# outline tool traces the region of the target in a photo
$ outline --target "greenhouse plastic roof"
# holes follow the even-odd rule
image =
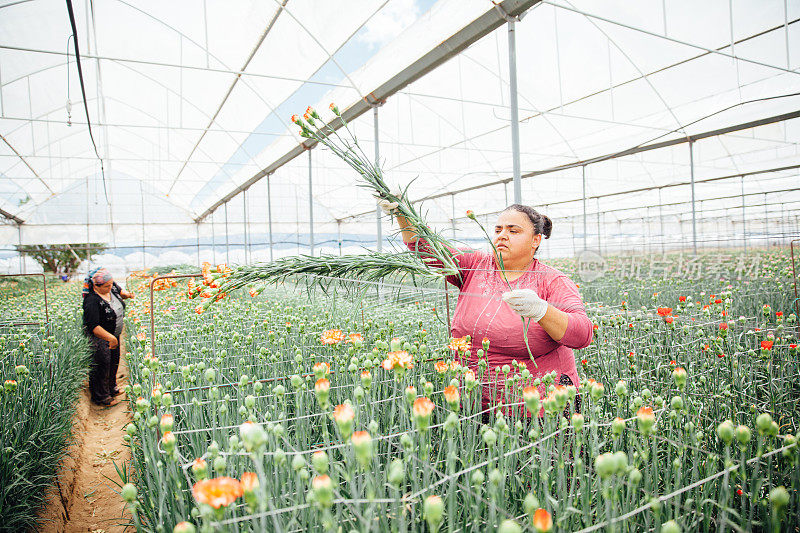
[[[220,223],[222,214],[242,223],[244,201],[219,202],[247,188],[248,220],[266,224],[267,178],[275,231],[308,233],[309,159],[312,167],[315,231],[374,233],[374,201],[351,170],[324,148],[289,160],[303,140],[288,117],[310,104],[324,110],[332,100],[343,109],[365,109],[378,102],[380,160],[389,182],[410,186],[411,198],[432,198],[424,204],[431,222],[448,225],[467,208],[490,214],[510,203],[511,154],[508,41],[502,10],[488,0],[188,1],[153,2],[117,0],[74,2],[88,110],[98,154],[90,141],[65,3],[59,0],[7,1],[0,8],[0,210],[24,222],[20,235],[10,225],[3,229],[4,241],[47,242],[109,241],[118,245],[193,236],[197,221]],[[800,95],[800,3],[780,0],[638,1],[545,0],[502,4],[532,6],[516,26],[521,158],[524,202],[563,216],[578,212],[585,178],[588,197],[642,188],[641,192],[611,198],[615,208],[644,208],[655,203],[655,190],[663,203],[686,201],[686,187],[661,187],[688,181],[691,171],[687,138],[757,120],[765,124],[699,140],[692,147],[697,182],[722,176],[748,174],[746,180],[717,180],[697,189],[700,199],[779,191],[781,201],[798,201],[797,179]],[[475,22],[485,25],[496,27],[462,51],[452,49],[454,37]],[[352,127],[371,154],[374,139],[372,111],[355,118]],[[433,52],[453,57],[417,79],[408,69]],[[667,140],[663,148],[605,159],[610,154]],[[388,96],[374,93],[397,76],[409,78]]]

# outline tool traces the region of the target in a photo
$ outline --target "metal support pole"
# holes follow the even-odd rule
[[[142,268],[145,269],[146,267],[145,257],[146,251],[145,228],[145,224],[144,203],[142,183],[143,182],[139,181],[140,195],[140,208],[141,220],[142,242]]]
[[[744,176],[740,176],[741,184],[742,206],[742,235],[744,246],[744,250],[747,254],[747,241],[746,218],[745,203],[744,180]]]
[[[697,256],[697,242],[696,223],[695,200],[695,181],[694,168],[693,145],[693,141],[689,141],[689,146],[690,166],[691,188],[692,219],[693,250],[693,255]]]
[[[597,216],[597,250],[600,255],[602,255],[601,226],[602,228],[601,219],[601,214],[600,207],[599,198],[596,198]]]
[[[270,262],[274,261],[273,230],[272,222],[271,203],[271,188],[270,186],[271,176],[268,176],[266,181],[267,183],[267,198],[268,220],[269,243],[270,255]]]
[[[661,188],[658,188],[659,214],[660,228],[661,250],[662,256],[665,252],[665,237],[663,219],[663,213],[662,209],[663,205],[661,194]]]
[[[583,248],[587,250],[587,209],[586,186],[585,165],[581,167],[582,171],[582,192],[583,214]]]
[[[249,255],[248,220],[248,212],[247,205],[246,190],[242,191],[243,201],[243,224],[244,246],[244,251],[245,263],[249,263]]]
[[[456,234],[456,221],[455,202],[454,200],[455,194],[451,195],[451,208],[452,216],[451,221],[453,237],[455,240]]]
[[[769,245],[769,227],[768,220],[767,197],[767,193],[764,193],[764,213],[765,217],[764,222],[764,233],[766,241],[766,247],[770,246]]]
[[[516,54],[515,31],[515,21],[508,21],[509,70],[510,96],[511,126],[512,146],[512,157],[514,188],[514,203],[522,204],[521,195],[521,180],[520,159],[519,136],[518,100],[517,87]]]
[[[313,206],[313,197],[312,174],[312,154],[310,149],[308,150],[308,179],[309,201],[309,237],[310,255],[314,256],[314,229]]]
[[[200,222],[196,223],[196,246],[197,262],[199,268],[201,266],[200,255],[200,232],[199,228],[200,226]]]
[[[212,213],[210,217],[211,221],[212,237],[212,242],[211,246],[212,250],[212,264],[216,265],[217,264],[216,260],[215,241],[215,234],[214,213]]]
[[[340,257],[342,254],[342,243],[341,224],[341,220],[337,220],[337,237],[339,252]]]
[[[224,212],[225,216],[225,238],[226,260],[226,264],[230,264],[229,247],[229,236],[228,217],[228,213],[227,202],[224,204],[225,208]]]
[[[25,263],[24,256],[22,252],[22,225],[17,223],[18,233],[18,240],[20,249],[19,256],[20,263],[19,268],[20,274],[25,274]]]
[[[374,105],[373,110],[374,136],[375,166],[379,167],[380,148],[379,141],[378,107]],[[376,243],[377,241],[376,249],[378,253],[382,252],[382,242],[383,238],[382,233],[382,211],[379,205],[376,209]]]

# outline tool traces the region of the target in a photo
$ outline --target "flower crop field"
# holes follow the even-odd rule
[[[72,432],[72,420],[79,392],[88,368],[88,347],[81,332],[80,291],[75,285],[66,286],[52,279],[48,280],[50,324],[46,324],[41,278],[17,278],[13,281],[4,280],[0,288],[0,378],[4,382],[0,394],[0,411],[2,418],[0,431],[0,529],[7,531],[26,531],[35,529],[49,488],[54,484],[58,467],[67,450]]]
[[[123,491],[139,530],[299,531],[304,530],[381,531],[657,530],[665,531],[797,529],[799,512],[800,467],[796,435],[800,418],[800,374],[788,255],[776,253],[764,257],[759,275],[749,280],[600,279],[580,287],[596,330],[593,344],[575,354],[582,377],[580,388],[557,386],[552,375],[537,376],[519,367],[492,368],[483,357],[482,339],[449,339],[443,289],[384,284],[380,295],[375,285],[348,281],[328,284],[326,291],[297,282],[244,291],[209,305],[210,299],[187,299],[186,279],[158,283],[154,307],[155,351],[152,355],[147,298],[139,298],[130,318],[131,401],[135,414],[126,434],[134,455],[130,483]],[[501,373],[504,389],[491,392],[497,403],[482,406],[480,390],[485,373]],[[466,351],[477,356],[478,364],[468,369]]]

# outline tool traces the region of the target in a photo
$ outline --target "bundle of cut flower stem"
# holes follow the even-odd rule
[[[394,195],[384,180],[380,167],[366,155],[341,115],[337,106],[331,104],[330,108],[336,117],[335,120],[341,121],[342,127],[339,131],[331,126],[331,123],[325,124],[313,108],[308,107],[302,119],[295,114],[291,120],[301,128],[300,136],[313,139],[327,147],[358,173],[362,180],[359,186],[369,189],[377,198],[397,203],[397,213],[401,216],[405,217],[418,236],[428,244],[425,251],[419,250],[424,260],[434,260],[441,263],[445,275],[461,276],[453,255],[458,253],[453,245],[438,233],[430,229],[423,218],[406,197],[408,187],[398,196]],[[345,131],[349,139],[338,134],[341,129]]]
[[[329,255],[315,256],[303,255],[279,259],[273,262],[239,266],[225,278],[221,278],[220,292],[228,293],[255,283],[259,284],[282,281],[294,276],[306,276],[308,280],[323,287],[332,279],[354,279],[372,282],[383,281],[386,277],[397,276],[398,283],[410,275],[415,282],[418,277],[423,280],[440,279],[445,273],[429,268],[412,253],[402,253],[373,253],[361,255],[351,255],[337,256]]]

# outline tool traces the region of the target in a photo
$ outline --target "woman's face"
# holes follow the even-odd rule
[[[533,225],[527,215],[515,210],[506,210],[499,215],[495,227],[493,242],[504,262],[519,267],[523,267],[532,260],[534,253],[541,241],[541,234],[535,234]]]
[[[94,287],[95,292],[101,295],[109,294],[113,285],[113,280],[110,280],[103,284],[95,284]]]

